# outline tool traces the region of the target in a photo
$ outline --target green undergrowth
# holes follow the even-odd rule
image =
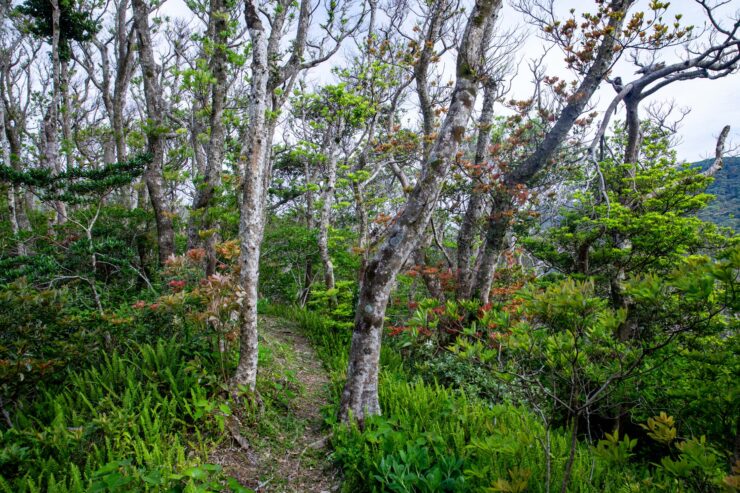
[[[379,391],[383,416],[370,418],[363,429],[337,424],[335,418],[347,362],[347,352],[352,333],[327,327],[321,315],[301,309],[275,306],[266,308],[269,313],[297,321],[305,334],[313,344],[332,378],[333,398],[331,408],[326,411],[327,420],[333,428],[333,457],[344,472],[344,492],[434,492],[443,491],[466,492],[536,492],[559,491],[569,451],[570,430],[557,429],[547,432],[539,419],[530,411],[509,403],[493,404],[465,393],[414,377],[403,366],[400,355],[388,346],[383,349],[381,360],[382,368]],[[646,471],[638,467],[616,466],[585,443],[580,443],[576,449],[568,492],[589,492],[677,491],[651,484]],[[548,448],[550,452],[549,468],[544,454]],[[546,486],[548,476],[551,487]]]
[[[292,448],[305,431],[306,422],[295,415],[296,400],[305,392],[296,375],[299,365],[294,347],[279,338],[261,321],[258,382],[259,403],[243,393],[236,402],[226,380],[233,371],[237,356],[233,349],[221,354],[212,340],[197,330],[174,337],[155,337],[164,324],[152,324],[150,341],[133,341],[116,345],[108,352],[99,345],[87,345],[89,355],[84,359],[72,356],[69,363],[50,378],[34,380],[33,390],[17,403],[9,416],[12,426],[0,426],[0,493],[224,492],[243,493],[253,491],[241,485],[219,465],[213,464],[214,452],[231,449],[230,420],[238,417],[239,431],[258,455],[281,456]],[[269,479],[274,488],[285,482],[269,460],[260,465],[247,472],[246,479],[258,481]],[[310,450],[304,459],[317,461]]]
[[[218,403],[219,381],[215,363],[204,353],[189,353],[180,341],[160,340],[153,344],[131,344],[128,348],[104,357],[102,364],[88,369],[68,372],[62,386],[52,385],[41,389],[37,396],[15,415],[13,426],[0,434],[0,491],[6,493],[61,492],[117,492],[140,491],[184,492],[225,491],[228,483],[235,492],[248,491],[224,476],[219,466],[206,463],[207,455],[224,431],[224,420],[231,412],[226,401]]]

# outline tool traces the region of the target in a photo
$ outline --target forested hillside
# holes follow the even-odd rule
[[[716,95],[740,82],[740,12],[728,1],[544,0],[110,0],[0,0],[0,493],[248,492],[500,492],[517,493],[740,492],[740,210],[740,160],[733,158],[739,123]],[[689,102],[710,113],[715,138],[687,151],[676,146],[693,116],[682,105]],[[711,159],[693,166],[689,158],[712,149]],[[685,91],[685,101],[671,102],[671,91]]]
[[[699,215],[702,219],[711,221],[723,226],[731,227],[737,232],[740,228],[740,158],[732,157],[725,160],[724,168],[715,175],[713,183],[708,187],[707,192],[715,195],[716,199],[707,206]],[[698,163],[705,169],[711,165],[712,159]]]

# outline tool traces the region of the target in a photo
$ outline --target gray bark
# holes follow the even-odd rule
[[[642,139],[640,126],[639,109],[639,94],[634,95],[631,93],[626,96],[624,100],[626,108],[626,117],[627,139],[624,156],[624,163],[632,165],[633,168],[636,167],[639,159],[639,152]]]
[[[9,184],[7,189],[8,203],[8,211],[11,229],[15,237],[22,231],[27,231],[31,228],[24,211],[23,197],[18,186]],[[13,152],[10,144],[9,131],[6,126],[10,124],[10,119],[5,101],[4,93],[0,99],[0,158],[3,165],[10,167],[14,167],[18,160],[13,158]],[[5,86],[6,72],[7,67],[6,62],[5,53],[2,53],[0,72],[0,90],[4,90]],[[18,245],[18,255],[26,255],[26,249],[24,243],[20,242]]]
[[[11,111],[8,106],[7,100],[3,101],[4,112],[4,130],[8,148],[7,162],[17,171],[21,171],[22,133],[24,130],[25,116],[11,117]],[[20,187],[14,187],[15,216],[18,224],[19,231],[31,231],[31,225],[27,214],[31,207],[32,202],[31,198],[26,195]]]
[[[149,9],[144,0],[132,0],[134,22],[139,42],[139,57],[143,79],[149,129],[147,133],[147,147],[152,159],[144,174],[144,178],[154,213],[157,230],[158,249],[160,263],[164,263],[175,251],[173,227],[171,213],[168,209],[164,193],[163,165],[165,150],[165,143],[163,135],[164,123],[162,93],[157,74],[158,70],[154,57],[151,36],[148,19]]]
[[[246,0],[245,5],[245,16],[252,44],[252,57],[251,64],[252,76],[250,93],[249,122],[245,141],[240,158],[242,171],[241,210],[239,226],[240,248],[240,285],[244,292],[241,308],[240,355],[238,364],[233,380],[235,384],[245,386],[253,392],[256,384],[258,349],[257,314],[259,262],[264,226],[264,206],[266,198],[265,177],[267,173],[267,150],[270,140],[267,134],[268,124],[266,120],[269,75],[267,34],[259,15],[257,7],[253,0]]]
[[[337,175],[338,145],[342,130],[342,125],[338,123],[338,128],[335,128],[333,133],[330,129],[329,142],[325,152],[326,166],[326,174],[324,186],[322,192],[322,206],[319,223],[318,247],[324,270],[324,276],[325,286],[327,290],[331,290],[335,288],[335,282],[334,269],[328,246],[328,240],[332,209]],[[335,132],[335,135],[330,135]]]
[[[117,26],[116,33],[116,74],[114,82],[112,106],[112,123],[116,145],[117,161],[122,162],[127,159],[127,153],[125,137],[125,126],[124,117],[125,99],[134,69],[133,57],[135,36],[134,31],[126,28],[128,0],[121,0],[117,8],[116,21]]]
[[[340,408],[340,419],[347,422],[351,417],[362,423],[365,417],[381,413],[378,398],[378,370],[382,329],[385,313],[391,290],[397,275],[409,256],[418,245],[431,217],[444,178],[457,152],[462,144],[466,128],[474,106],[479,82],[476,76],[489,41],[484,35],[490,23],[494,22],[501,5],[501,0],[478,0],[475,5],[468,20],[458,53],[456,70],[457,78],[448,112],[426,160],[421,175],[384,243],[366,268],[358,303],[350,352],[346,383],[342,394]]]
[[[715,156],[714,160],[708,169],[702,174],[705,176],[712,177],[723,168],[724,162],[724,154],[726,142],[728,136],[731,128],[730,125],[725,125],[719,134],[715,148]]]
[[[209,119],[210,135],[206,153],[205,168],[203,175],[203,181],[197,187],[192,210],[197,211],[190,219],[188,239],[189,249],[199,244],[198,233],[199,227],[205,229],[211,228],[213,223],[208,214],[208,210],[213,199],[216,187],[220,186],[221,176],[221,170],[224,156],[225,126],[223,118],[227,91],[227,50],[225,37],[228,30],[228,20],[224,0],[211,0],[209,27],[214,45],[214,50],[210,62],[210,71],[214,78],[214,82],[211,88],[211,109]],[[206,242],[206,275],[212,275],[215,271],[216,258],[215,253],[215,245],[217,238],[214,234],[210,234]]]
[[[506,236],[510,223],[510,216],[505,212],[513,210],[511,198],[501,193],[497,193],[494,199],[491,212],[489,216],[484,244],[481,253],[472,294],[484,304],[489,302],[490,293],[497,264],[501,254],[506,247],[505,242]]]
[[[474,244],[479,228],[479,224],[485,211],[487,191],[480,189],[488,183],[485,177],[486,170],[483,170],[482,183],[478,184],[474,178],[473,182],[470,197],[458,235],[457,242],[457,264],[458,272],[457,291],[456,295],[458,299],[469,299],[472,294],[474,277],[473,264]],[[478,123],[478,134],[474,162],[475,166],[485,164],[488,154],[488,147],[490,143],[490,130],[494,114],[493,108],[496,98],[496,88],[495,83],[488,83],[484,89],[483,103]]]
[[[301,306],[305,306],[310,297],[311,291],[311,286],[314,277],[313,266],[313,258],[309,255],[306,260],[304,275],[303,289],[299,294],[299,302]],[[305,216],[304,214],[306,231],[312,231],[314,227],[313,208],[314,200],[313,191],[308,187],[305,194],[306,205]],[[313,183],[313,176],[311,164],[309,159],[304,159],[303,162],[305,184]]]
[[[61,73],[61,99],[63,107],[61,113],[62,135],[68,146],[73,141],[72,122],[72,102],[69,91],[69,62],[65,60],[60,63]],[[73,154],[71,150],[67,150],[64,157],[66,165],[66,169],[71,169],[74,164]]]
[[[51,57],[52,61],[52,97],[42,122],[41,139],[42,148],[40,149],[42,166],[56,173],[61,172],[61,163],[59,159],[58,126],[61,92],[61,73],[59,50],[60,34],[59,30],[60,20],[60,10],[58,0],[51,0],[52,10],[52,41],[51,45],[52,51]],[[53,205],[56,212],[55,224],[63,224],[67,219],[66,205],[60,201],[54,201]]]
[[[8,204],[8,211],[12,234],[17,237],[20,231],[18,219],[18,209],[16,205],[16,193],[15,186],[8,184],[6,191]],[[3,99],[0,98],[0,163],[6,166],[10,166],[10,152],[6,137],[5,126],[5,107]]]
[[[426,269],[429,265],[426,253],[427,249],[431,243],[433,233],[427,232],[424,239],[422,239],[413,254],[413,261],[415,265],[421,267],[421,276],[424,282],[428,292],[431,297],[444,303],[446,297],[438,274],[434,273],[428,273]]]

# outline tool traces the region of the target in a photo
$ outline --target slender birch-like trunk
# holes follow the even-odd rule
[[[211,0],[210,10],[209,29],[214,47],[213,54],[210,61],[210,70],[214,80],[211,86],[211,108],[209,120],[210,135],[205,158],[205,169],[202,176],[203,180],[197,187],[192,209],[196,213],[191,215],[188,236],[188,245],[191,249],[200,243],[198,235],[199,229],[209,229],[214,225],[209,215],[209,208],[214,196],[216,187],[220,186],[221,176],[221,168],[223,163],[225,135],[224,113],[227,90],[227,47],[228,19],[224,0]],[[206,241],[206,274],[211,275],[215,273],[216,258],[215,249],[217,237],[214,233],[210,233]]]
[[[233,379],[235,384],[245,386],[253,392],[256,384],[258,349],[257,311],[260,251],[264,228],[264,206],[266,198],[265,176],[268,172],[267,153],[270,140],[267,134],[268,88],[269,72],[267,42],[267,35],[256,5],[252,0],[246,0],[245,5],[245,16],[252,44],[250,103],[248,118],[249,122],[245,141],[240,158],[243,172],[241,194],[242,198],[239,227],[240,249],[240,283],[243,293],[241,309],[240,357]]]
[[[15,171],[21,171],[22,134],[23,130],[20,119],[10,117],[8,108],[3,101],[4,113],[4,137],[8,146],[6,158],[6,164],[10,165]],[[25,191],[19,186],[15,186],[14,191],[15,215],[18,225],[19,231],[31,231],[31,224],[27,212],[31,210],[32,198],[26,189]],[[30,251],[28,245],[23,245],[21,249],[24,249],[26,255]]]
[[[58,124],[61,93],[61,67],[59,50],[60,36],[60,18],[61,14],[58,0],[51,0],[52,10],[52,41],[51,45],[52,51],[51,55],[52,63],[52,97],[44,117],[41,130],[42,134],[41,140],[42,144],[41,155],[42,166],[58,174],[61,170],[61,163],[59,159]],[[67,217],[66,205],[61,201],[54,201],[53,205],[56,213],[55,224],[63,224]]]
[[[342,131],[342,125],[340,124],[334,130],[335,134],[328,137],[329,142],[325,153],[326,163],[326,174],[324,186],[322,192],[322,206],[319,223],[319,231],[318,244],[320,255],[323,265],[325,286],[327,290],[331,290],[335,288],[335,280],[333,264],[329,253],[328,242],[329,231],[337,174],[338,148],[338,144]]]
[[[472,296],[476,297],[484,305],[489,302],[490,293],[497,264],[501,254],[505,248],[505,241],[510,222],[510,216],[502,211],[512,210],[511,198],[500,193],[494,196],[492,211],[488,219],[484,243],[480,253],[477,272],[475,274],[475,282],[472,289]]]
[[[16,203],[16,187],[9,183],[6,190],[8,205],[8,211],[12,234],[17,237],[20,232],[18,217],[18,207]],[[5,107],[3,99],[0,97],[0,164],[10,167],[10,152],[6,137],[5,126]],[[21,251],[17,252],[22,255]]]

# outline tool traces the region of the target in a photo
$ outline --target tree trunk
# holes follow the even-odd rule
[[[18,216],[18,211],[16,186],[9,183],[6,190],[8,205],[8,209],[9,219],[13,236],[17,238],[20,231]],[[0,164],[7,166],[11,166],[10,150],[7,144],[7,133],[5,130],[5,124],[6,120],[4,99],[0,97]],[[20,251],[23,242],[19,242],[18,255],[24,255]]]
[[[220,185],[224,151],[225,132],[224,113],[227,90],[227,47],[228,19],[224,0],[211,0],[209,21],[212,40],[215,47],[210,62],[210,70],[214,80],[211,91],[210,134],[206,155],[205,171],[203,175],[203,181],[196,189],[196,193],[193,205],[193,210],[199,212],[191,219],[194,223],[189,226],[189,247],[191,248],[199,243],[197,235],[198,221],[203,229],[209,229],[213,227],[213,221],[209,214],[209,208],[214,196],[216,187]],[[206,242],[206,275],[214,275],[216,261],[215,246],[217,239],[216,233],[210,233]]]
[[[305,306],[309,299],[311,294],[311,287],[314,276],[314,266],[312,255],[307,255],[305,264],[303,288],[299,295],[299,302],[301,306]],[[314,227],[313,207],[314,201],[313,192],[311,188],[307,187],[305,195],[306,203],[306,208],[304,216],[305,222],[305,227],[307,231],[313,231]],[[309,159],[303,159],[305,185],[313,182],[313,175],[310,164]]]
[[[247,0],[245,4],[245,16],[252,43],[252,76],[250,92],[249,121],[246,138],[240,158],[243,170],[242,195],[239,226],[240,248],[240,281],[243,297],[241,308],[240,355],[233,382],[254,391],[256,383],[258,350],[257,313],[259,268],[261,245],[264,229],[264,206],[266,198],[265,181],[269,170],[267,160],[269,142],[266,115],[268,108],[268,88],[269,70],[266,32],[253,0]]]
[[[469,299],[472,295],[474,277],[473,264],[473,247],[479,228],[479,223],[485,209],[487,191],[477,184],[474,176],[471,186],[470,197],[458,235],[457,242],[457,264],[458,272],[457,291],[456,295],[458,299]],[[480,166],[484,164],[488,155],[488,148],[490,141],[490,130],[493,117],[493,108],[495,101],[496,84],[490,83],[485,85],[482,109],[478,122],[478,134],[474,164]],[[481,177],[483,181],[480,185],[488,185],[484,177],[488,170],[482,169]]]
[[[4,192],[6,195],[6,199],[8,203],[8,211],[9,221],[11,225],[11,232],[16,238],[20,231],[18,224],[17,218],[14,187],[8,184]]]
[[[162,264],[175,252],[174,233],[172,218],[172,214],[168,209],[164,191],[163,167],[165,150],[165,142],[163,136],[164,126],[162,94],[157,75],[157,68],[154,58],[148,18],[149,9],[144,0],[133,0],[132,4],[134,15],[134,21],[139,41],[139,57],[142,71],[149,128],[147,132],[147,147],[152,159],[145,172],[144,177],[155,217],[159,256],[159,260]]]
[[[113,130],[117,161],[122,162],[127,161],[126,130],[124,115],[125,101],[134,68],[133,57],[133,50],[134,32],[127,29],[127,0],[120,0],[116,16],[117,29],[116,50],[116,75],[113,88],[111,123]],[[128,196],[126,201],[129,208],[134,210],[139,204],[135,187],[133,183],[130,187],[126,187],[125,192]]]
[[[124,115],[125,99],[134,69],[133,54],[134,33],[127,28],[127,0],[119,0],[116,18],[117,27],[116,32],[116,74],[113,91],[112,112],[112,124],[115,137],[117,158],[118,162],[126,162],[127,156]]]
[[[633,94],[631,91],[624,99],[626,110],[627,143],[625,148],[624,163],[636,166],[639,158],[639,152],[641,141],[641,134],[639,114],[639,104],[641,99],[639,93]],[[637,88],[632,91],[638,91]]]
[[[398,273],[419,242],[428,224],[439,194],[443,180],[463,141],[466,127],[474,106],[478,88],[478,82],[475,75],[488,45],[487,33],[501,6],[501,0],[478,0],[470,14],[457,57],[457,80],[447,114],[426,160],[421,175],[383,245],[367,266],[359,297],[349,357],[346,383],[342,394],[340,408],[340,419],[346,422],[352,417],[362,423],[367,416],[381,413],[378,398],[378,370],[382,327],[391,289]]]
[[[62,110],[61,114],[62,128],[62,134],[67,146],[71,146],[73,140],[72,121],[72,103],[69,91],[69,62],[65,60],[61,62],[61,92]],[[71,169],[74,164],[74,156],[69,148],[65,154],[66,169]]]
[[[364,271],[368,261],[369,255],[369,231],[368,224],[369,224],[367,207],[364,198],[364,191],[362,183],[355,179],[352,182],[353,195],[355,202],[355,207],[358,223],[358,252],[360,256],[360,267],[358,271],[358,290],[361,289],[362,281],[364,277]]]
[[[61,170],[61,163],[59,159],[58,128],[59,110],[61,93],[60,56],[59,52],[60,34],[60,9],[58,0],[51,0],[52,10],[52,51],[51,55],[52,61],[52,97],[44,117],[42,125],[42,147],[41,152],[42,166],[58,174]],[[61,201],[56,200],[53,204],[56,213],[55,224],[63,224],[67,217],[66,205]]]
[[[335,287],[335,281],[333,264],[329,253],[328,240],[334,194],[337,174],[338,144],[342,131],[341,123],[335,130],[337,134],[328,136],[330,141],[326,151],[326,175],[324,187],[322,193],[322,206],[319,223],[318,247],[324,270],[324,279],[326,290],[333,290]]]
[[[571,476],[577,445],[577,436],[579,416],[577,413],[572,419],[573,421],[571,433],[571,440],[569,450],[569,454],[565,469],[560,492],[562,493],[566,493],[568,484]]]
[[[414,264],[421,267],[421,276],[424,282],[428,292],[431,297],[441,302],[445,302],[445,296],[440,279],[439,275],[435,273],[427,271],[428,267],[428,263],[425,251],[428,247],[432,239],[430,234],[427,234],[425,239],[420,242],[413,255],[413,260]]]
[[[639,88],[634,88],[624,99],[626,110],[626,127],[627,139],[623,161],[629,168],[625,170],[624,179],[634,181],[639,159],[642,138],[639,115],[639,104],[642,98]],[[636,323],[630,315],[629,299],[623,293],[622,284],[626,277],[625,268],[619,264],[616,271],[611,276],[609,281],[612,304],[615,308],[625,310],[626,314],[625,320],[619,325],[617,336],[620,341],[625,342],[632,338],[636,329]],[[616,248],[623,249],[627,246],[623,236],[614,231],[611,235]],[[622,205],[629,206],[623,186],[621,182],[616,191]]]
[[[5,138],[7,139],[8,153],[6,160],[13,169],[18,172],[22,171],[21,155],[22,149],[22,129],[19,121],[14,118],[10,118],[7,107],[5,108],[4,115],[4,126]],[[31,209],[32,197],[19,186],[14,187],[15,211],[19,231],[31,232],[31,224],[27,214]],[[27,250],[27,246],[22,247]]]
[[[510,222],[510,216],[513,211],[510,197],[505,196],[505,194],[497,193],[488,221],[485,240],[477,270],[475,284],[473,290],[473,296],[477,297],[484,305],[490,301],[490,293],[497,264],[501,254],[505,248],[505,241]]]

